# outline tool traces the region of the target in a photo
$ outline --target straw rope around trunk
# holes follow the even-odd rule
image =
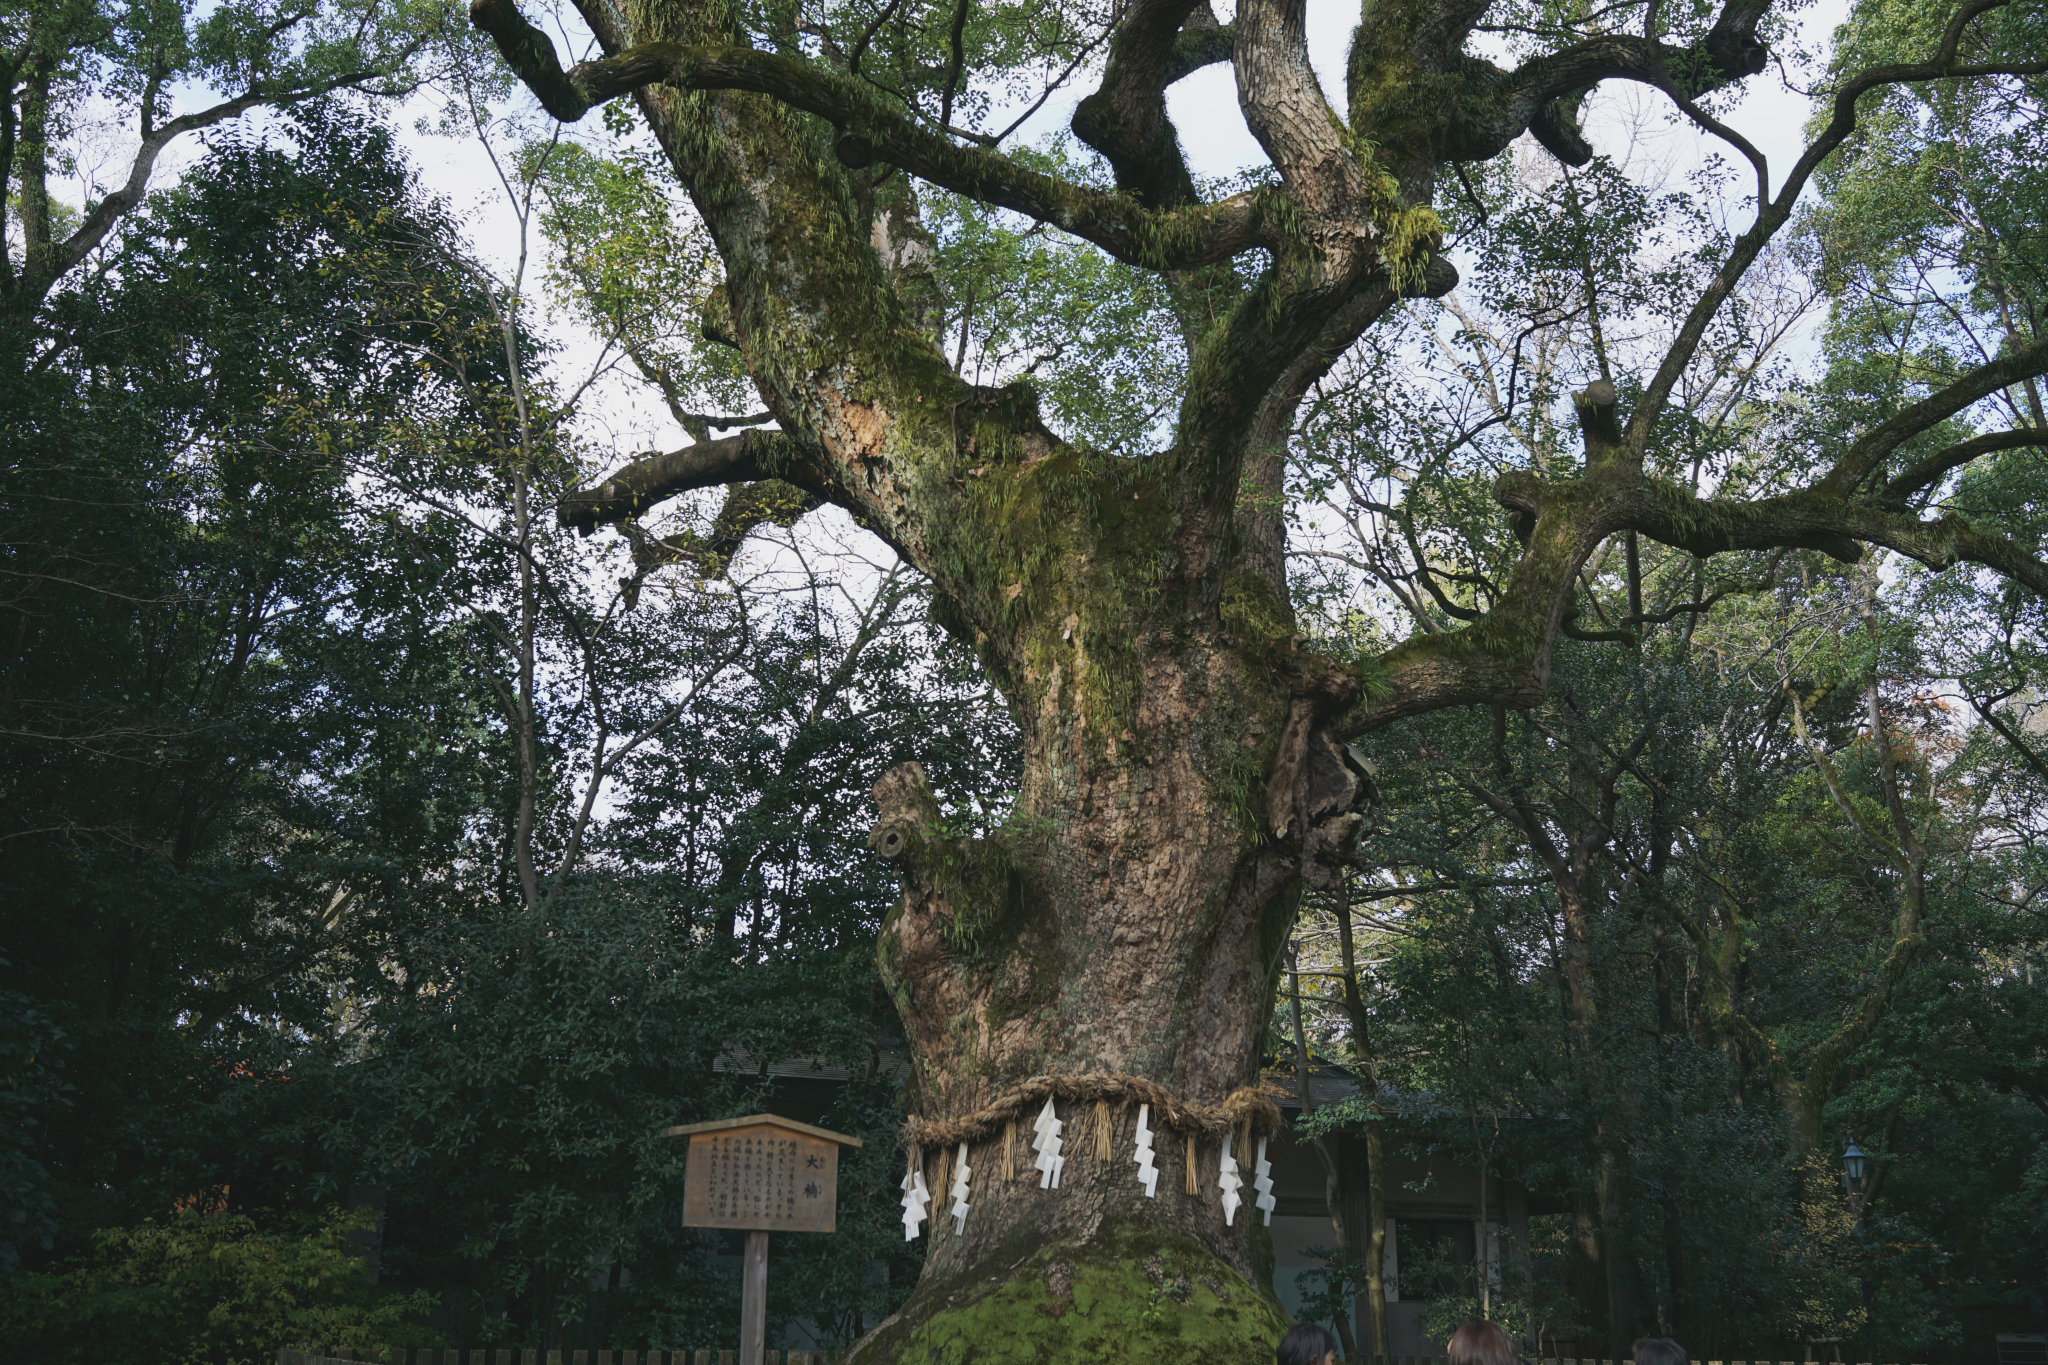
[[[1182,1099],[1156,1083],[1127,1074],[1097,1072],[1033,1077],[998,1094],[987,1106],[970,1114],[948,1120],[929,1120],[913,1115],[903,1124],[902,1139],[913,1150],[949,1149],[962,1142],[980,1144],[1051,1097],[1057,1101],[1096,1102],[1095,1122],[1106,1122],[1109,1104],[1148,1103],[1154,1129],[1169,1128],[1187,1136],[1219,1139],[1235,1130],[1254,1136],[1271,1136],[1280,1126],[1280,1111],[1264,1088],[1253,1086],[1239,1088],[1214,1107]]]

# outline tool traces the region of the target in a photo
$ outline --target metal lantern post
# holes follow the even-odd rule
[[[1867,1157],[1851,1139],[1843,1153],[1844,1185],[1850,1199],[1853,1218],[1859,1223],[1864,1202],[1865,1177]]]
[[[861,1147],[860,1139],[777,1116],[763,1115],[671,1127],[662,1135],[690,1137],[685,1184],[684,1226],[746,1230],[739,1365],[763,1365],[768,1237],[771,1231],[829,1233],[835,1231],[837,1162],[839,1146]]]

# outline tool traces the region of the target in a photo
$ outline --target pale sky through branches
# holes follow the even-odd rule
[[[465,223],[476,257],[502,279],[509,279],[519,254],[519,224],[490,157],[474,134],[424,131],[442,120],[452,91],[429,86],[395,111],[394,124],[428,191],[446,198]],[[1715,156],[1736,167],[1730,197],[1739,197],[1751,173],[1737,154],[1696,129],[1652,90],[1611,82],[1585,108],[1586,133],[1596,151],[1613,154],[1632,174],[1676,186]],[[1810,101],[1785,81],[1810,82],[1848,8],[1847,0],[1820,0],[1800,13],[1797,34],[1777,47],[1778,62],[1714,104],[1716,114],[1749,139],[1767,156],[1775,189],[1802,149]],[[1266,163],[1241,116],[1231,66],[1221,62],[1196,72],[1168,91],[1168,107],[1196,177],[1213,181]],[[618,461],[687,442],[656,395],[622,367],[589,387],[577,409],[576,430],[594,449],[611,451]],[[1307,25],[1312,59],[1328,97],[1342,107],[1344,58],[1357,0],[1308,0]],[[565,394],[581,385],[604,355],[600,339],[566,316],[551,312],[544,327],[555,343],[556,385]],[[82,179],[102,179],[105,168],[125,165],[134,138],[128,121],[109,109],[107,119],[85,121],[77,163]],[[1075,103],[1099,81],[1099,67],[1082,70],[1014,135],[1010,146],[1065,136]],[[162,159],[155,186],[163,188],[203,153],[204,141],[188,136]],[[541,300],[546,246],[535,222],[529,229],[526,281],[530,299]],[[842,544],[858,537],[828,508],[804,526]],[[516,89],[509,111],[533,133],[546,125],[528,93]],[[556,34],[569,34],[566,56],[581,54],[574,11],[564,4],[553,17]],[[564,133],[601,144],[606,136],[595,114]],[[218,97],[217,91],[181,90],[179,107],[197,107]],[[991,125],[1001,127],[1025,102],[990,110]],[[94,191],[82,181],[65,188],[74,207]],[[495,150],[502,164],[513,159],[513,138],[504,136]],[[235,127],[259,126],[277,115],[264,112]],[[526,0],[532,18],[545,21],[539,0]],[[1454,197],[1458,187],[1447,177],[1439,193]],[[1218,5],[1219,18],[1230,19],[1229,5]],[[1732,201],[1726,211],[1745,216]]]
[[[427,185],[469,216],[477,249],[492,264],[509,263],[515,250],[516,226],[492,168],[473,138],[422,135],[411,127],[432,95],[422,95],[407,109],[403,139]],[[1223,62],[1196,72],[1170,89],[1167,105],[1197,178],[1219,178],[1266,163],[1239,111],[1232,68]],[[1588,105],[1586,131],[1596,151],[1622,153],[1619,143],[1633,136],[1640,156],[1645,137],[1664,142],[1655,155],[1668,164],[1667,177],[1680,181],[1712,154],[1738,164],[1741,158],[1671,111],[1660,131],[1653,116],[1646,134],[1639,111],[1662,102],[1659,96],[1612,84]],[[1716,110],[1725,122],[1749,138],[1768,158],[1774,190],[1800,153],[1810,101],[1787,87],[1777,62]],[[580,415],[579,426],[588,439],[616,445],[622,455],[686,443],[653,396],[629,381],[596,386]],[[1312,59],[1328,96],[1341,103],[1344,91],[1343,62],[1357,6],[1347,0],[1308,0],[1308,30]],[[1812,79],[1814,55],[1826,51],[1834,29],[1847,17],[1847,0],[1821,0],[1800,14],[1798,35],[1779,49],[1783,71],[1802,82]],[[1065,132],[1077,100],[1094,88],[1099,72],[1083,70],[1015,135],[1012,142],[1042,140]],[[560,335],[570,374],[580,376],[596,353],[592,338]],[[991,117],[998,127],[1006,119],[1000,108]],[[595,135],[597,117],[583,121]]]
[[[424,89],[396,112],[401,140],[431,192],[444,196],[466,220],[477,256],[505,276],[518,250],[516,221],[496,173],[475,136],[422,132],[420,125],[437,121],[448,92]],[[1799,155],[1810,102],[1784,80],[1809,81],[1848,9],[1847,0],[1820,0],[1800,13],[1797,35],[1777,48],[1778,62],[1746,83],[1716,111],[1768,156],[1774,188]],[[1265,163],[1239,112],[1232,68],[1221,62],[1199,71],[1170,88],[1167,105],[1197,178],[1221,178]],[[1668,109],[1645,121],[1642,110],[1660,103],[1654,93],[1610,83],[1586,108],[1586,131],[1596,151],[1622,152],[1619,144],[1633,138],[1640,158],[1645,138],[1665,141],[1652,155],[1667,164],[1667,178],[1681,181],[1710,154],[1735,163],[1741,159]],[[631,381],[597,385],[583,405],[578,423],[587,439],[616,446],[621,454],[680,445],[685,439],[652,396]],[[1356,0],[1307,0],[1307,26],[1312,59],[1327,95],[1342,106],[1345,51],[1356,12]],[[98,180],[108,167],[124,166],[134,143],[129,121],[110,111],[106,120],[85,119],[78,160],[81,177]],[[1099,68],[1082,70],[1013,136],[1012,143],[1041,141],[1065,133],[1075,104],[1099,80]],[[596,339],[557,329],[565,380],[573,388],[597,355]],[[200,138],[184,137],[159,162],[155,188],[165,187],[204,150]],[[75,207],[96,192],[92,186],[76,182],[57,191]],[[188,88],[180,92],[180,108],[211,102],[219,93]],[[535,230],[528,277],[536,285],[542,245]],[[563,5],[555,23],[578,38],[573,11]],[[603,137],[594,115],[573,130],[573,135]],[[515,94],[515,109],[534,107],[523,89]],[[257,113],[240,126],[258,125],[275,114]],[[998,126],[1010,116],[999,106],[991,116]],[[528,0],[536,21],[543,17],[539,6]]]

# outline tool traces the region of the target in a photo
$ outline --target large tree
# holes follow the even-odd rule
[[[743,5],[729,0],[593,0],[578,5],[603,54],[568,70],[510,0],[475,0],[470,13],[549,112],[564,121],[630,95],[717,245],[725,281],[704,306],[705,335],[735,347],[779,431],[750,431],[635,462],[562,507],[564,520],[594,528],[691,489],[736,485],[720,530],[741,534],[769,482],[846,509],[930,578],[939,620],[976,649],[1021,727],[1023,778],[1014,818],[995,837],[952,838],[920,768],[904,764],[879,783],[874,849],[899,867],[905,892],[878,950],[915,1059],[912,1135],[935,1182],[967,1140],[972,1212],[960,1234],[941,1216],[916,1292],[862,1347],[862,1359],[1094,1359],[1142,1332],[1168,1332],[1188,1358],[1259,1359],[1282,1320],[1260,1288],[1257,1220],[1217,1208],[1217,1138],[1262,1118],[1249,1086],[1298,893],[1348,857],[1366,784],[1352,743],[1405,718],[1475,702],[1526,708],[1546,694],[1553,640],[1572,618],[1581,564],[1626,531],[1696,555],[1795,546],[1854,562],[1875,544],[1939,570],[1969,563],[2048,592],[2048,568],[2032,549],[1958,515],[1924,513],[1930,489],[1978,455],[2041,443],[2039,429],[1995,432],[1934,450],[1916,438],[2048,365],[2048,344],[2021,329],[1999,352],[1881,412],[1819,465],[1788,441],[1757,497],[1709,497],[1671,474],[1688,434],[1680,393],[1725,310],[1823,163],[1855,133],[1862,97],[1903,84],[2046,71],[2030,7],[1970,0],[1927,31],[1920,55],[1835,79],[1813,143],[1781,181],[1700,103],[1767,68],[1774,21],[1768,0],[1596,6],[1397,0],[1367,2],[1349,48],[1348,107],[1335,109],[1310,68],[1302,0],[1243,0],[1225,25],[1199,0],[1133,0],[1101,14],[1042,4]],[[1756,210],[1644,374],[1598,378],[1575,396],[1584,458],[1509,471],[1491,489],[1520,548],[1505,579],[1445,628],[1360,660],[1308,648],[1289,605],[1283,508],[1286,447],[1302,395],[1399,300],[1452,288],[1434,197],[1527,132],[1567,165],[1592,158],[1576,114],[1588,89],[1610,79],[1650,85],[1756,165]],[[913,180],[1041,221],[1165,282],[1184,334],[1188,365],[1168,441],[1152,455],[1104,452],[1048,429],[1028,383],[970,384],[934,338],[933,284]],[[1114,189],[1059,176],[962,121],[1006,64],[1083,65],[1099,52],[1100,87],[1076,106],[1073,130],[1114,172]],[[1212,199],[1199,192],[1165,112],[1168,86],[1208,63],[1232,63],[1243,117],[1273,165],[1263,185]],[[1045,1093],[1064,1098],[1072,1163],[1059,1190],[1045,1190],[1015,1151]],[[1160,1092],[1160,1195],[1149,1199],[1128,1165],[1134,1112],[1114,1102]],[[1594,906],[1566,915],[1567,957],[1581,961]],[[1480,36],[1521,54],[1506,68],[1467,50]],[[1591,997],[1573,980],[1573,1027],[1591,1028]]]

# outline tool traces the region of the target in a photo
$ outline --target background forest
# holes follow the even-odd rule
[[[896,1223],[897,1025],[872,959],[896,879],[864,850],[874,777],[915,757],[959,826],[999,826],[1015,784],[1011,722],[970,656],[927,620],[924,582],[849,521],[703,499],[591,539],[557,525],[556,501],[618,461],[588,417],[605,384],[637,384],[693,437],[766,420],[718,336],[711,246],[623,120],[574,142],[525,113],[459,27],[407,10],[364,76],[309,40],[280,114],[213,126],[176,181],[124,204],[101,186],[82,215],[46,187],[108,109],[149,119],[171,70],[150,35],[32,4],[0,7],[10,86],[10,179],[0,400],[0,1338],[36,1360],[260,1360],[288,1341],[661,1345],[725,1338],[739,1288],[717,1236],[680,1230],[681,1152],[659,1128],[761,1108],[769,1062],[809,1058],[850,1078],[823,1123],[869,1139],[841,1173],[841,1233],[788,1252],[771,1307],[848,1342],[901,1301],[922,1260]],[[1315,1124],[1464,1161],[1559,1199],[1484,1306],[1530,1341],[1668,1331],[1703,1357],[1838,1338],[1844,1359],[1971,1360],[1992,1331],[2048,1331],[2048,706],[2044,603],[1985,574],[1793,550],[1698,559],[1622,536],[1595,558],[1541,707],[1440,712],[1373,737],[1378,802],[1347,879],[1305,898],[1297,938],[1307,1051],[1359,1074],[1365,1094]],[[1492,474],[1574,458],[1570,388],[1635,373],[1721,256],[1750,168],[1669,156],[1664,113],[1616,97],[1593,124],[1601,156],[1575,171],[1528,150],[1476,168],[1443,213],[1464,285],[1381,326],[1312,394],[1289,444],[1297,617],[1326,648],[1364,653],[1474,617],[1505,574]],[[2006,348],[2037,344],[2048,299],[2048,129],[2041,76],[1892,91],[1817,186],[1794,245],[1742,286],[1657,458],[1703,494],[1828,467],[1842,438]],[[1032,378],[1050,424],[1104,448],[1150,450],[1186,352],[1157,283],[1052,230],[923,187],[931,317],[963,372]],[[1910,462],[1986,429],[2048,430],[2032,379],[1928,434],[1893,487],[1902,506],[1935,500],[2037,545],[2048,535],[2048,457],[2019,445],[1952,471]],[[519,241],[490,243],[409,166],[388,93],[444,89],[442,132],[479,138],[502,173]],[[1920,6],[1866,0],[1805,80],[1926,46]],[[1057,5],[983,11],[964,39],[1029,67]],[[190,44],[183,79],[214,78],[282,24]],[[2022,53],[2048,46],[2048,12],[2017,5],[1997,40]],[[1863,1197],[1842,1194],[1837,1153],[1852,1139],[1871,1159]],[[1101,179],[1085,151],[1055,138],[1035,154]],[[1277,1066],[1297,1055],[1285,991],[1271,1033]],[[1567,1025],[1574,992],[1595,1002],[1591,1047]],[[1335,1260],[1333,1300],[1357,1291],[1364,1267]]]

